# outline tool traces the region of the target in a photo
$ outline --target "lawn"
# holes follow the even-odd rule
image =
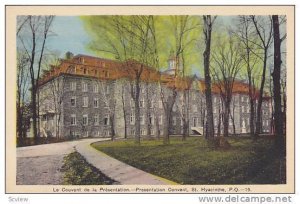
[[[163,145],[161,140],[146,140],[142,141],[140,146],[136,145],[133,140],[100,142],[92,144],[94,148],[128,164],[145,171],[165,178],[181,184],[268,184],[285,183],[285,161],[274,156],[273,140],[269,139],[259,139],[254,143],[250,138],[242,137],[228,138],[228,140],[232,147],[228,150],[219,150],[208,147],[204,138],[200,137],[190,137],[185,141],[181,141],[181,138],[171,138],[170,145]]]

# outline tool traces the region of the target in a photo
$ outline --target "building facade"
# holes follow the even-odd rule
[[[116,61],[82,55],[78,55],[70,59],[61,61],[59,65],[54,67],[43,75],[39,88],[39,95],[40,135],[58,137],[109,137],[114,131],[117,136],[126,136],[130,137],[135,135],[135,122],[140,121],[140,137],[158,137],[163,134],[165,124],[164,104],[161,93],[170,91],[175,86],[177,93],[170,118],[169,132],[174,135],[180,135],[184,133],[184,126],[189,134],[203,134],[206,120],[206,111],[204,89],[204,81],[194,76],[182,78],[175,75],[174,67],[170,66],[168,70],[164,72],[160,72],[148,67],[144,68],[141,75],[139,103],[140,115],[139,121],[135,117],[135,101],[133,97],[134,89],[132,75],[132,71],[135,65]],[[237,80],[234,85],[229,124],[229,133],[241,134],[250,132],[250,107],[247,84]],[[223,134],[222,119],[222,104],[219,92],[213,86],[213,108],[215,133]],[[270,98],[264,97],[262,108],[262,131],[266,133],[270,131],[271,108],[270,103]],[[169,61],[171,66],[175,64]]]

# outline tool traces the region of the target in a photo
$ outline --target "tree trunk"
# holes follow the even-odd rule
[[[165,114],[165,122],[163,131],[164,137],[163,144],[168,145],[166,144],[170,144],[169,134],[170,120],[170,115],[171,115],[167,109],[166,113],[167,111],[167,114]]]
[[[212,102],[211,87],[210,66],[210,57],[211,37],[212,27],[211,16],[209,15],[207,16],[203,16],[204,22],[204,26],[205,46],[205,50],[203,54],[204,60],[204,65],[205,85],[206,106],[207,110],[206,135],[205,137],[208,139],[212,139],[214,136],[214,128],[213,117]]]
[[[122,102],[123,115],[124,119],[124,138],[127,139],[127,130],[126,115],[125,101],[124,96],[124,88],[122,88],[122,94],[121,92],[122,96],[121,94]]]
[[[276,144],[277,148],[276,149],[281,152],[285,152],[285,148],[283,132],[283,122],[281,106],[281,87],[280,83],[281,63],[281,47],[280,49],[281,44],[278,15],[273,15],[272,18],[273,22],[274,46],[274,69],[272,74],[273,80],[274,105],[274,118],[275,128]]]
[[[262,124],[261,117],[261,110],[263,98],[264,87],[265,81],[266,68],[267,58],[267,47],[264,51],[264,55],[263,70],[261,83],[260,88],[258,103],[257,108],[256,128],[254,139],[257,139],[259,134],[261,133],[261,122]]]
[[[33,133],[34,143],[37,144],[38,144],[38,139],[37,122],[37,112],[36,95],[36,90],[34,85],[32,86],[31,95],[32,111],[32,117]]]
[[[224,118],[223,125],[224,137],[228,137],[229,136],[228,131],[229,123],[230,107],[230,101],[228,101],[225,103],[224,112]]]
[[[140,89],[140,85],[138,80],[136,80],[135,85],[135,99],[134,97],[135,103],[135,130],[136,128],[135,133],[135,143],[139,145],[140,145],[140,114],[139,99]]]
[[[115,140],[115,136],[114,121],[114,116],[112,115],[110,115],[110,120],[111,124],[110,128],[111,126],[111,141],[114,141]]]
[[[147,133],[146,133],[149,138],[151,137],[151,131],[150,116],[150,105],[149,90],[149,86],[148,88],[149,84],[147,82],[146,85],[146,117],[147,129]]]

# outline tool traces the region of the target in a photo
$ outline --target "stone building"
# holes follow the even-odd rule
[[[132,96],[133,88],[132,71],[140,63],[131,61],[122,62],[83,55],[78,55],[70,59],[62,60],[58,66],[53,66],[51,70],[44,73],[40,82],[39,93],[40,136],[72,137],[109,137],[114,130],[116,135],[122,137],[126,134],[129,138],[135,134],[135,104]],[[181,77],[177,75],[181,71],[174,68],[174,62],[170,59],[167,71],[161,72],[149,67],[144,66],[141,76],[139,108],[140,106],[140,117],[139,121],[141,126],[140,133],[142,137],[163,135],[164,119],[163,102],[160,95],[162,91],[168,92],[175,87],[177,94],[170,119],[169,130],[171,134],[178,135],[183,134],[185,124],[189,134],[203,134],[203,128],[205,124],[206,112],[204,90],[205,86],[203,80],[196,77]],[[247,84],[237,80],[234,85],[231,109],[231,118],[229,122],[229,133],[241,134],[250,132],[249,122],[250,110]],[[222,105],[220,95],[216,88],[213,84],[213,107],[215,131],[222,133]],[[262,129],[265,133],[270,131],[270,98],[265,97],[262,108]]]

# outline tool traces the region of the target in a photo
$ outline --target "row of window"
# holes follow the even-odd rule
[[[155,118],[154,114],[150,114],[149,121],[150,125],[154,125],[155,123]],[[133,125],[135,124],[135,115],[136,114],[132,113],[130,115],[130,124]],[[198,124],[199,118],[195,117],[192,120],[192,124],[194,127],[198,126]],[[145,123],[145,117],[142,113],[140,116],[140,120],[139,120],[141,125],[144,125]],[[163,124],[163,115],[159,115],[158,118],[158,124],[161,125]],[[173,116],[175,117],[172,117],[172,125],[175,126],[177,122],[177,117]],[[180,124],[182,127],[183,123],[183,119],[181,118],[180,118]]]
[[[77,118],[76,114],[71,114],[71,125],[81,125],[85,126],[89,125],[89,119],[88,114],[86,114],[82,115],[82,121],[78,121]],[[100,119],[99,115],[95,115],[93,118],[93,125],[99,125],[100,123]],[[104,120],[104,125],[110,125],[110,122],[109,115],[105,115],[104,119],[103,122]]]
[[[83,99],[83,107],[89,107],[89,98],[88,96],[84,96]],[[71,106],[72,107],[76,107],[77,101],[76,99],[78,99],[74,96],[72,96],[70,100]],[[93,102],[93,106],[94,108],[98,108],[99,106],[99,100],[98,98],[94,98]]]
[[[108,85],[103,86],[101,84],[100,87],[101,91],[107,93],[105,94],[109,94],[110,92],[110,86]],[[72,91],[76,91],[77,89],[77,83],[76,81],[72,81],[71,83],[70,81],[70,90]],[[85,82],[80,83],[82,84],[82,92],[88,92],[88,84],[89,83]],[[94,83],[93,86],[93,91],[94,93],[98,93],[99,91],[99,85],[96,83]]]
[[[98,137],[103,136],[110,136],[110,131],[108,130],[102,131],[104,132],[97,131],[93,131],[92,133],[86,130],[87,131],[84,131],[82,136],[85,137],[94,136]],[[76,131],[71,131],[71,135],[73,138],[78,137],[80,137],[79,133]]]
[[[145,137],[146,133],[146,130],[142,128],[140,131],[140,135],[144,135]],[[135,135],[135,128],[132,128],[130,131],[130,135]],[[154,129],[151,128],[150,131],[150,135],[154,135]]]

